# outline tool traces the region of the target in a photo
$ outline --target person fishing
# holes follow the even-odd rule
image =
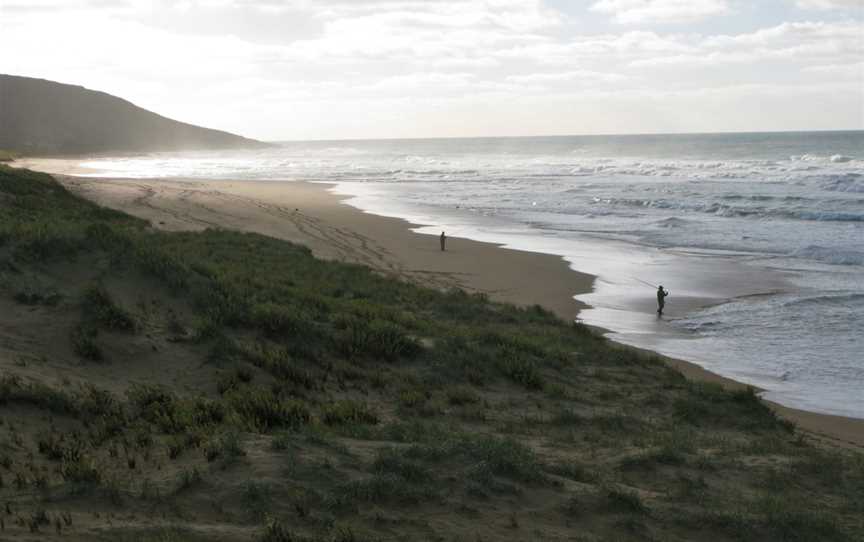
[[[441,251],[445,251],[446,236],[445,235],[444,231],[442,231],[440,235],[440,247]]]
[[[665,290],[661,284],[657,290],[657,297],[658,307],[657,311],[658,315],[663,315],[663,310],[665,306],[665,299],[669,294],[669,292]]]

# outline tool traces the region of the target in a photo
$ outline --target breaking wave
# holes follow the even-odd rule
[[[821,246],[811,245],[796,250],[788,255],[798,259],[805,259],[814,260],[837,265],[864,265],[864,251],[846,250],[825,247]]]

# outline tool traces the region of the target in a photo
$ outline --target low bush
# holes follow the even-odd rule
[[[329,404],[324,407],[322,414],[322,420],[325,424],[330,425],[363,424],[377,424],[379,420],[378,416],[368,405],[354,401],[346,400]]]
[[[365,321],[352,317],[344,317],[337,321],[336,325],[340,332],[337,338],[337,347],[342,353],[350,358],[363,357],[369,357],[392,362],[401,359],[409,359],[420,353],[421,347],[417,340],[405,333],[401,327],[388,321],[380,320]]]
[[[392,448],[385,448],[379,452],[377,457],[373,465],[373,470],[380,475],[396,475],[411,483],[425,482],[431,479],[431,474],[426,468],[406,458],[404,453]]]
[[[608,509],[612,511],[633,514],[645,515],[649,512],[639,495],[633,491],[628,490],[615,487],[608,487],[604,493],[605,503]]]
[[[266,433],[285,427],[295,427],[307,424],[311,421],[311,414],[305,403],[299,400],[276,395],[270,390],[258,387],[248,387],[241,390],[230,392],[225,396],[232,407],[251,430]]]
[[[535,361],[522,357],[517,353],[511,350],[506,350],[500,355],[502,356],[499,360],[499,366],[504,375],[514,382],[530,390],[542,390],[544,381],[540,371]]]
[[[246,457],[246,452],[244,448],[240,434],[235,431],[230,431],[218,437],[211,440],[205,448],[205,457],[208,462],[219,460],[223,468],[231,465],[237,462],[242,457]]]
[[[105,361],[105,356],[97,340],[98,334],[98,329],[81,324],[72,329],[71,335],[71,339],[73,351],[79,356],[87,360],[97,362],[101,362]]]
[[[130,313],[118,305],[116,303],[105,289],[99,286],[92,286],[85,291],[83,299],[83,307],[86,315],[96,323],[110,330],[125,331],[134,331],[136,328],[136,321]]]

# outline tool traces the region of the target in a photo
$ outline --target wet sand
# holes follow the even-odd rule
[[[446,253],[440,251],[437,237],[412,232],[419,226],[396,218],[383,217],[363,212],[343,203],[345,198],[329,191],[330,185],[296,182],[232,182],[228,181],[111,179],[65,176],[92,173],[81,171],[62,161],[15,163],[15,165],[66,175],[56,176],[71,190],[99,203],[150,220],[155,227],[174,231],[226,228],[260,233],[307,245],[319,257],[364,264],[390,275],[440,288],[456,287],[489,295],[492,299],[524,306],[538,304],[554,312],[562,318],[572,320],[589,307],[573,298],[578,294],[588,299],[595,286],[595,276],[574,271],[563,258],[546,254],[503,248],[499,245],[452,237],[448,240]],[[778,412],[812,435],[843,445],[864,448],[864,420],[807,412],[771,403]],[[731,387],[745,387],[742,383],[717,375],[685,360],[665,359],[689,378],[718,382]],[[690,303],[698,305],[710,304],[713,299],[702,297],[694,287],[693,293],[681,295]],[[767,288],[769,284],[757,284],[753,288]],[[641,349],[647,356],[655,353]]]

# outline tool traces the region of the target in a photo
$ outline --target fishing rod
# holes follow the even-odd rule
[[[656,289],[659,287],[652,284],[637,278],[633,277],[634,279],[635,280],[652,288]]]

